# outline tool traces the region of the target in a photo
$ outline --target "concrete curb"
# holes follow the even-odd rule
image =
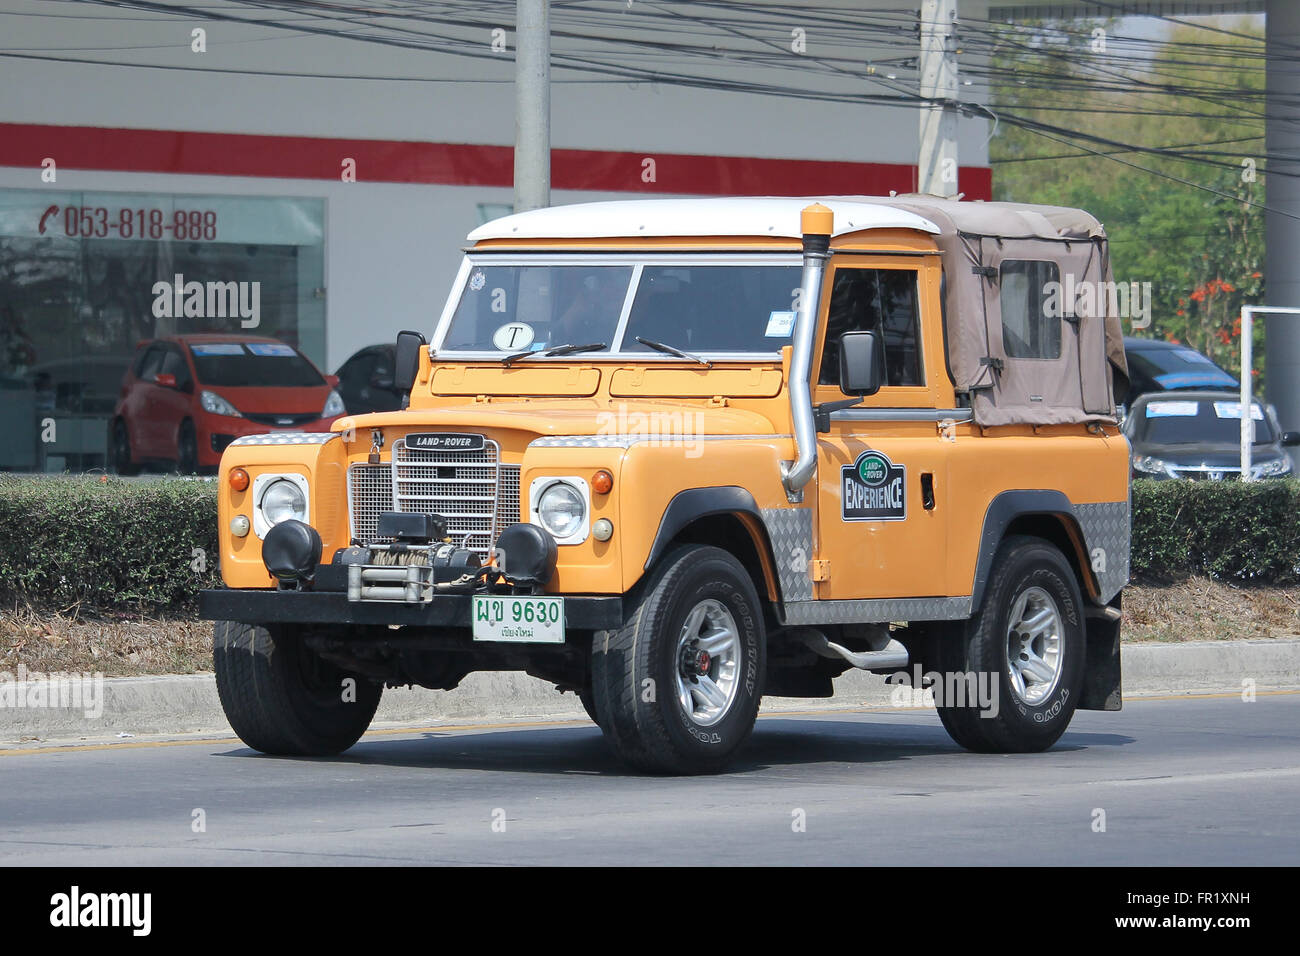
[[[211,675],[69,680],[58,692],[46,681],[44,704],[33,681],[15,682],[12,675],[0,675],[0,742],[13,744],[42,740],[194,733],[230,734]],[[1127,697],[1204,692],[1241,692],[1252,680],[1255,692],[1300,688],[1300,640],[1124,645],[1124,690]],[[546,718],[582,718],[584,713],[574,694],[558,694],[551,684],[522,674],[493,672],[472,674],[453,692],[406,688],[386,690],[376,718],[376,726],[421,725]],[[827,699],[766,698],[764,712],[801,711],[866,706],[889,706],[892,689],[882,676],[852,670],[835,681],[835,696]]]

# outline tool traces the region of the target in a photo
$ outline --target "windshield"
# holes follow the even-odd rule
[[[1174,444],[1207,443],[1235,444],[1240,442],[1240,403],[1226,400],[1171,400],[1150,401],[1143,411],[1141,440],[1154,444]],[[1253,404],[1251,414],[1255,444],[1267,444],[1276,440],[1259,404]]]
[[[1237,387],[1237,380],[1220,368],[1209,358],[1190,348],[1164,349],[1147,349],[1133,348],[1128,353],[1128,362],[1131,369],[1139,377],[1145,377],[1163,389],[1182,389],[1187,388],[1212,389]]]
[[[656,354],[656,350],[637,338],[696,353],[776,353],[791,340],[800,274],[798,265],[725,265],[696,263],[646,266],[639,270],[630,265],[473,265],[441,345],[440,352],[470,351],[509,354],[550,349],[566,345],[601,345],[600,349],[584,355],[614,352]],[[626,328],[619,327],[626,310]],[[627,309],[629,288],[633,296]]]
[[[190,347],[199,383],[221,387],[265,386],[296,387],[316,387],[325,384],[323,377],[307,359],[290,346],[280,343],[251,343],[226,342],[222,343],[195,344]]]

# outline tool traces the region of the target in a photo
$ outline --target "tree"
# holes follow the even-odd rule
[[[1240,366],[1240,305],[1262,301],[1264,235],[1262,209],[1263,196],[1261,107],[1264,80],[1262,32],[1248,19],[1220,24],[1253,39],[1208,34],[1188,25],[1175,28],[1147,54],[1115,37],[1098,52],[1095,29],[1114,35],[1115,21],[1045,21],[1001,33],[994,52],[993,112],[1003,117],[990,144],[995,198],[1081,207],[1097,215],[1109,232],[1115,280],[1153,283],[1152,326],[1140,333],[1188,343],[1230,369]],[[1069,128],[1066,135],[1045,136],[1019,125],[1022,120]],[[1263,363],[1263,328],[1256,329],[1256,367]]]

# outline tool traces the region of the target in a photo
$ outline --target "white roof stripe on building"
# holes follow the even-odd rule
[[[725,198],[658,199],[596,202],[549,207],[499,218],[476,228],[467,237],[470,242],[492,239],[579,238],[621,238],[651,236],[765,236],[799,238],[801,209],[814,202],[821,202],[833,211],[833,236],[870,229],[912,229],[938,235],[940,227],[917,214],[890,206],[878,199],[874,203],[841,197],[729,197]]]

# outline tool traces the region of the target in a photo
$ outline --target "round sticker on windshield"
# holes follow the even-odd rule
[[[516,351],[528,349],[533,343],[535,336],[534,329],[528,324],[521,322],[511,322],[499,327],[494,333],[492,339],[494,346],[500,351]]]
[[[484,288],[486,281],[485,275],[481,270],[477,270],[470,276],[469,285],[472,291],[478,291]]]

